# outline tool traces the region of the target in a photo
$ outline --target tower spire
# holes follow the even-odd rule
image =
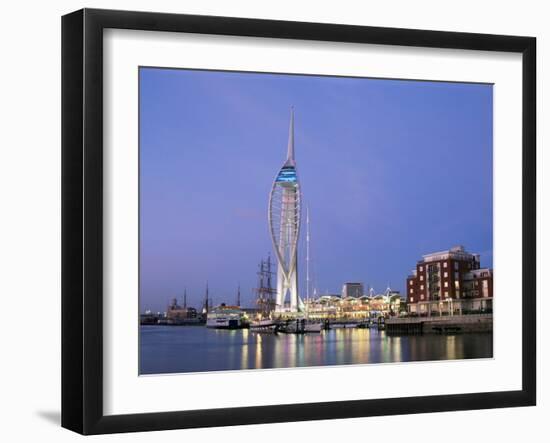
[[[297,271],[298,251],[298,245],[300,226],[301,191],[296,171],[296,164],[294,156],[294,108],[291,109],[287,156],[286,160],[275,179],[270,193],[268,219],[273,246],[279,263],[277,270],[277,289],[276,310],[280,312],[285,310],[286,297],[290,295],[290,312],[302,312],[303,304],[298,294],[298,275]]]
[[[290,121],[289,132],[288,145],[287,158],[287,162],[291,163],[293,164],[295,160],[294,153],[294,108],[292,105],[291,110]]]
[[[310,277],[309,269],[310,265],[310,237],[309,214],[309,205],[306,208],[306,298],[309,302]]]
[[[204,312],[208,313],[209,311],[209,292],[208,281],[206,281],[205,301],[204,306]]]

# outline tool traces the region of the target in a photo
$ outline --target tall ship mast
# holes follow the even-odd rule
[[[256,301],[259,310],[262,317],[269,317],[274,310],[276,305],[275,298],[277,291],[272,286],[272,279],[273,273],[271,269],[271,258],[269,254],[266,260],[261,260],[257,274],[258,276],[258,285],[255,290],[256,294]]]

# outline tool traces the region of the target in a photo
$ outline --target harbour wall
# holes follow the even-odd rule
[[[461,333],[484,332],[493,332],[493,314],[474,314],[472,315],[463,315],[432,317],[419,317],[397,318],[387,319],[385,323],[386,332],[389,334],[438,334]]]

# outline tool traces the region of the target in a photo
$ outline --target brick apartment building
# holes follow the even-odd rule
[[[493,293],[493,270],[488,268],[481,268],[479,254],[473,254],[466,251],[463,246],[456,246],[446,251],[436,252],[423,256],[407,279],[406,288],[408,307],[409,313],[420,315],[447,314],[463,314],[492,311]]]

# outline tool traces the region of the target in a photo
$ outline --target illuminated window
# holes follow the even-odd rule
[[[448,293],[446,290],[444,293],[445,298],[446,297],[448,297]]]
[[[424,290],[424,285],[421,285],[420,288],[422,290]]]
[[[422,273],[423,270],[423,266],[420,266],[419,269]]]
[[[412,296],[410,299],[411,303],[414,302],[414,298]]]
[[[448,283],[446,280],[444,283],[444,287],[448,287]]]
[[[444,276],[445,278],[448,277],[448,272],[444,272]]]
[[[444,268],[447,268],[448,263],[446,262],[444,262],[443,265]]]
[[[424,281],[422,280],[424,279],[422,275],[420,277],[420,281]]]
[[[411,279],[410,284],[411,287],[413,285],[413,281]]]

